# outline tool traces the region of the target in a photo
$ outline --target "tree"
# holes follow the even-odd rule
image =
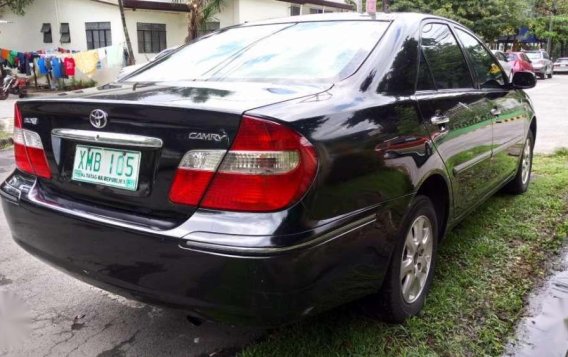
[[[529,27],[532,33],[540,39],[551,39],[552,47],[551,53],[561,57],[567,52],[568,38],[568,0],[541,0],[534,2],[531,18],[529,22]],[[552,20],[552,29],[550,27]]]
[[[124,37],[125,35],[125,40],[127,45],[128,57],[128,64],[131,65],[135,64],[135,60],[131,42],[129,34],[126,23],[124,9],[123,0],[118,0],[118,2],[123,29]]]
[[[220,12],[225,0],[190,0],[187,4],[189,8],[188,19],[188,35],[185,42],[187,43],[199,37],[200,31],[206,31],[206,23],[212,20],[217,13]]]
[[[18,15],[24,15],[26,7],[31,4],[34,0],[0,0],[0,10],[2,10],[6,8],[11,10],[13,12]]]
[[[526,0],[468,0],[464,1],[446,0],[393,0],[390,7],[391,11],[413,11],[429,13],[449,18],[455,20],[468,27],[483,37],[486,41],[491,42],[504,33],[516,33],[519,26],[526,22],[526,17],[529,12],[529,6]]]

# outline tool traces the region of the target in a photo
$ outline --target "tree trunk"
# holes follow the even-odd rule
[[[123,1],[124,0],[118,0],[118,1],[123,29],[124,34],[126,43],[127,44],[128,60],[128,64],[130,65],[134,65],[135,63],[134,53],[133,51],[131,42],[129,34],[126,23],[124,10]]]
[[[188,1],[189,12],[188,13],[188,34],[185,42],[188,43],[197,38],[199,29],[199,19],[198,19],[202,4],[202,1],[198,0]]]

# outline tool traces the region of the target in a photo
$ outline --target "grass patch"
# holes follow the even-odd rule
[[[422,314],[402,325],[389,325],[370,320],[349,308],[342,308],[293,325],[275,330],[262,341],[245,349],[240,355],[248,357],[273,355],[280,356],[423,356],[427,355],[452,356],[501,355],[522,313],[525,300],[529,292],[546,273],[548,261],[558,253],[566,240],[568,233],[568,150],[552,156],[539,156],[535,158],[533,179],[529,192],[521,196],[497,195],[479,208],[450,233],[440,247],[439,260],[433,286]]]
[[[6,142],[6,139],[9,139],[12,135],[13,134],[0,130],[0,150],[8,147],[12,145],[11,144]]]

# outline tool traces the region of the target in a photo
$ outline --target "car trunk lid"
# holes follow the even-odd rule
[[[243,113],[251,109],[320,92],[323,88],[300,86],[278,86],[247,82],[237,86],[233,83],[205,83],[131,84],[112,84],[90,90],[65,93],[54,98],[28,100],[18,103],[24,128],[40,135],[51,172],[51,179],[39,179],[37,189],[46,197],[72,209],[91,210],[100,216],[108,215],[129,223],[161,229],[171,229],[191,216],[196,207],[178,205],[169,201],[168,195],[178,164],[185,153],[191,150],[228,150],[238,130]],[[123,161],[122,171],[131,170],[138,173],[133,182],[114,182],[111,173],[119,167],[114,162]]]

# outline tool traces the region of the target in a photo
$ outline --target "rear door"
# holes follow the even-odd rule
[[[468,58],[476,78],[476,85],[485,95],[485,99],[490,107],[493,130],[493,142],[492,149],[490,185],[496,186],[515,173],[524,143],[526,115],[522,101],[522,97],[517,91],[509,89],[508,80],[498,64],[490,53],[477,38],[463,28],[456,28],[456,34],[462,45]]]
[[[435,22],[423,24],[421,39],[421,57],[416,97],[424,120],[429,128],[436,147],[446,165],[452,181],[456,214],[462,213],[490,190],[486,176],[490,173],[490,162],[492,146],[492,120],[488,115],[490,108],[483,92],[475,88],[473,79],[464,56],[448,24]]]

